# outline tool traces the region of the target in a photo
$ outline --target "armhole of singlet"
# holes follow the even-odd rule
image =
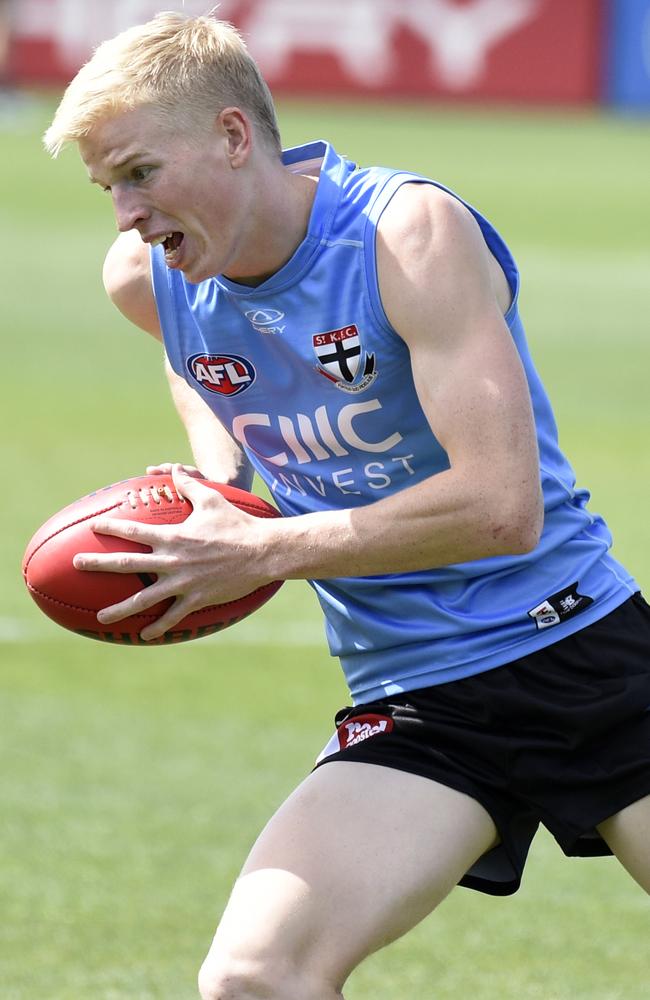
[[[511,328],[517,314],[517,308],[520,286],[520,278],[517,266],[508,247],[496,229],[470,204],[466,202],[450,189],[432,180],[407,173],[398,173],[390,176],[377,193],[369,209],[364,232],[364,251],[367,282],[370,294],[370,301],[376,317],[383,327],[395,335],[399,336],[386,315],[381,298],[377,270],[377,258],[376,251],[377,229],[381,216],[397,190],[405,183],[427,183],[451,195],[468,209],[478,224],[486,244],[504,272],[511,294],[511,301],[508,309],[504,315],[505,322]]]
[[[423,178],[403,172],[399,172],[389,176],[383,185],[377,191],[369,207],[363,234],[364,255],[367,287],[369,291],[369,300],[375,316],[380,326],[393,335],[399,337],[399,335],[390,322],[385,312],[381,297],[377,269],[377,255],[376,251],[377,229],[381,216],[394,195],[403,184],[412,182],[427,183]]]

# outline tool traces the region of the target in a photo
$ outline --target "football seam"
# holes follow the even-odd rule
[[[30,563],[38,551],[49,541],[62,532],[92,518],[100,516],[120,506],[123,501],[119,503],[114,503],[97,511],[91,513],[72,521],[66,523],[57,529],[53,531],[36,546],[26,562],[24,568],[24,574],[26,574]]]
[[[96,615],[100,609],[89,608],[60,600],[49,595],[28,583],[28,588],[30,592],[53,604],[72,610],[84,612]],[[237,599],[217,604],[212,604],[188,613],[185,617],[214,609],[226,607],[237,604],[242,600],[278,583],[280,581],[272,581],[269,583],[261,586]],[[117,624],[139,618],[156,621],[162,616],[137,612],[111,624]]]
[[[276,516],[280,516],[278,511],[272,507],[263,507],[252,503],[240,502],[235,503],[231,501],[232,505],[244,511],[251,510],[257,512],[258,516],[270,518],[275,518]]]

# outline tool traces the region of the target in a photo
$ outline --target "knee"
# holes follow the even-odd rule
[[[202,1000],[265,1000],[274,996],[269,990],[272,985],[265,980],[264,971],[251,963],[208,956],[200,969],[198,979],[199,992]]]
[[[268,962],[262,959],[244,959],[211,952],[201,967],[198,978],[199,992],[202,1000],[325,1000],[341,998],[341,994],[321,977],[289,966],[281,961]]]

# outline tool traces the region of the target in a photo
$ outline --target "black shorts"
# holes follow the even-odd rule
[[[568,856],[595,856],[612,854],[594,827],[650,792],[650,607],[638,593],[608,615],[559,642],[503,666],[469,678],[405,693],[341,710],[335,717],[337,732],[317,762],[317,767],[334,760],[370,762],[425,776],[471,796],[485,807],[498,829],[501,843],[481,858],[459,883],[495,895],[508,895],[518,890],[530,844],[540,823],[548,828]]]

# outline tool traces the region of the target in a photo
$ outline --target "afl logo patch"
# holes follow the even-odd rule
[[[256,372],[252,363],[244,357],[233,355],[215,355],[197,354],[187,359],[188,370],[193,379],[204,389],[226,396],[233,396],[244,391],[252,385],[256,377]]]

